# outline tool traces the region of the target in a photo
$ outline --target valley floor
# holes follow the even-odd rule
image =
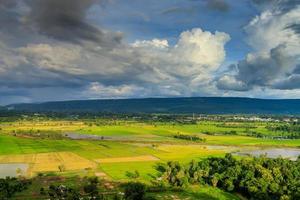
[[[274,134],[266,128],[266,123],[237,123],[226,125],[222,123],[205,121],[189,125],[183,125],[163,123],[151,124],[136,122],[119,121],[109,125],[98,125],[91,122],[81,121],[26,121],[0,123],[0,164],[9,164],[20,163],[28,165],[25,172],[15,172],[24,174],[29,177],[35,177],[39,174],[51,174],[55,176],[72,177],[96,176],[107,181],[124,182],[132,179],[127,174],[138,171],[139,175],[138,180],[149,184],[156,173],[154,166],[157,162],[177,161],[184,163],[213,156],[219,157],[228,153],[264,148],[300,148],[300,139],[289,139],[275,140],[268,137],[257,138],[246,135],[250,128],[267,136]],[[159,199],[238,199],[238,196],[224,192],[218,189],[207,186],[191,188],[184,192],[174,193],[162,193],[158,195]],[[67,138],[67,135],[73,133],[84,135],[93,135],[102,136],[101,140]],[[204,140],[199,142],[173,138],[177,134],[186,135],[195,135]],[[37,193],[37,186],[40,180],[36,179],[36,183],[30,189],[32,195]],[[233,136],[227,133],[234,130]]]

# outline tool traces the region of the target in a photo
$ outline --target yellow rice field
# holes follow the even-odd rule
[[[96,163],[81,157],[73,153],[69,152],[54,152],[50,153],[44,153],[32,154],[18,155],[0,156],[0,163],[26,163],[30,165],[28,174],[40,172],[59,171],[59,166],[63,166],[64,171],[65,170],[77,170],[89,168],[94,168],[96,167]]]

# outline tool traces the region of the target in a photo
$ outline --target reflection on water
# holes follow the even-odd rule
[[[28,168],[28,164],[18,163],[10,164],[12,163],[7,163],[5,164],[0,164],[0,178],[4,178],[8,176],[13,177],[20,175],[25,176]]]
[[[278,148],[272,148],[268,149],[264,149],[252,150],[237,152],[233,154],[240,155],[251,155],[256,157],[261,155],[265,155],[269,158],[279,158],[277,157],[287,158],[291,160],[296,160],[300,154],[300,149],[279,148]]]

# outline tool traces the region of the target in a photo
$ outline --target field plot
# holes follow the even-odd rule
[[[96,167],[96,164],[73,153],[69,152],[58,152],[56,153],[55,153],[36,154],[36,160],[33,166],[32,171],[36,172],[47,171],[57,171],[59,170],[59,166],[63,166],[66,170],[76,170],[88,168],[92,168]]]
[[[122,157],[110,158],[96,159],[95,161],[99,163],[111,163],[134,162],[141,162],[152,161],[156,161],[160,160],[156,157],[149,155],[146,155],[144,156],[125,157]]]
[[[35,161],[35,154],[26,154],[22,155],[12,155],[4,156],[0,156],[0,163],[28,163],[26,164],[34,163]]]
[[[77,170],[89,168],[94,168],[96,167],[96,163],[81,157],[73,153],[69,152],[54,152],[52,153],[44,153],[32,154],[18,155],[0,156],[0,163],[26,163],[30,165],[29,172],[27,173],[46,172],[50,171],[71,170]]]
[[[105,172],[110,177],[115,180],[129,180],[130,178],[126,176],[127,171],[128,172],[133,172],[136,170],[138,171],[140,175],[139,180],[143,181],[147,181],[151,180],[151,175],[155,175],[157,172],[154,167],[157,162],[149,161],[146,162],[133,162],[113,163],[106,163],[100,164],[101,171]]]
[[[159,145],[157,148],[160,152],[154,155],[164,161],[175,160],[182,162],[189,161],[193,159],[197,160],[208,156],[221,156],[228,152],[230,152],[232,149],[228,147],[228,148],[213,149],[206,146],[200,145]]]
[[[71,121],[23,121],[19,122],[5,123],[1,124],[2,130],[2,132],[7,133],[22,131],[40,132],[47,131],[55,131],[60,132],[71,131],[75,129],[79,129],[85,127],[85,126],[83,122]]]

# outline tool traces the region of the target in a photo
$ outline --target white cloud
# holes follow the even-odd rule
[[[155,39],[147,41],[137,41],[129,45],[126,44],[115,47],[111,50],[99,48],[95,45],[89,43],[82,45],[51,40],[44,40],[46,43],[30,43],[15,49],[12,53],[8,49],[0,48],[5,52],[6,58],[12,58],[5,62],[6,69],[2,76],[8,78],[14,76],[14,80],[10,84],[12,86],[14,82],[23,87],[29,86],[35,88],[45,89],[45,87],[75,87],[82,91],[76,94],[82,96],[103,98],[116,97],[125,97],[168,96],[190,96],[201,92],[207,94],[212,89],[209,85],[213,78],[213,74],[224,60],[226,54],[224,48],[225,44],[230,38],[228,34],[217,32],[215,34],[199,29],[192,29],[194,30],[184,32],[180,35],[176,44],[171,46],[166,39]],[[13,75],[14,71],[18,71],[18,76]],[[3,80],[1,83],[6,84]]]
[[[219,89],[235,90],[240,91],[241,89],[250,90],[256,87],[268,88],[287,89],[300,89],[299,83],[293,74],[300,64],[300,35],[297,28],[300,24],[300,6],[288,9],[281,9],[284,7],[284,3],[290,3],[283,1],[264,11],[260,15],[255,17],[246,27],[245,30],[248,35],[247,41],[254,51],[248,54],[244,60],[239,61],[236,65],[236,70],[230,71],[236,74],[231,74],[229,80],[229,75],[226,74],[220,77],[217,83]]]
[[[189,62],[210,68],[214,70],[224,61],[226,54],[224,48],[225,44],[230,40],[230,36],[228,34],[221,32],[216,32],[214,35],[210,32],[202,30],[198,28],[190,31],[186,31],[181,34],[178,42],[172,50],[173,59],[177,59],[179,63],[183,61]]]
[[[226,55],[224,48],[225,44],[230,40],[230,36],[225,33],[217,32],[213,34],[207,31],[204,31],[199,28],[196,28],[189,31],[186,31],[180,34],[178,41],[174,46],[170,46],[166,41],[162,40],[143,41],[143,42],[138,41],[132,44],[136,51],[141,52],[140,57],[140,62],[146,64],[144,65],[152,66],[157,75],[165,78],[160,82],[176,82],[179,77],[178,81],[186,85],[197,87],[201,83],[203,86],[203,81],[207,84],[211,79],[213,74],[224,60]],[[194,88],[189,88],[187,93],[196,89]]]
[[[106,86],[98,82],[93,82],[88,85],[87,90],[86,90],[82,93],[90,98],[114,98],[129,97],[134,95],[138,92],[142,91],[144,89],[134,85],[126,85],[110,86]]]
[[[160,49],[167,48],[169,46],[168,41],[164,39],[165,40],[161,40],[156,38],[149,41],[150,40],[136,40],[132,45],[133,47],[137,47],[154,48],[162,48]]]
[[[263,52],[267,52],[281,44],[285,44],[287,47],[287,53],[292,56],[293,55],[300,55],[300,49],[298,44],[300,43],[300,39],[299,35],[295,33],[293,29],[288,27],[294,24],[300,24],[300,6],[299,6],[287,12],[285,12],[279,9],[266,10],[259,15],[254,18],[245,29],[249,36],[247,41],[258,53]]]
[[[217,86],[219,89],[226,90],[244,91],[246,91],[248,90],[247,86],[244,82],[236,80],[235,78],[229,75],[223,75],[218,81]]]

